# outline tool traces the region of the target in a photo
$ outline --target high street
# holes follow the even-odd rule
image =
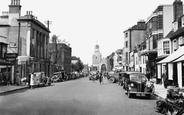
[[[129,99],[120,85],[107,83],[100,85],[98,81],[93,82],[88,80],[87,76],[86,78],[82,78],[77,80],[63,82],[55,83],[51,86],[36,88],[32,90],[30,89],[25,89],[10,93],[7,93],[0,96],[0,109],[1,115],[157,115],[154,109],[154,107],[156,100],[153,96],[152,99],[141,98],[137,97]]]

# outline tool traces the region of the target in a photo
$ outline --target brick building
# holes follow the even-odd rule
[[[51,68],[52,73],[55,72],[63,70],[67,73],[70,73],[71,71],[71,58],[72,48],[68,45],[64,43],[57,43],[57,45],[55,43],[50,43],[49,46],[50,50],[49,50],[51,58],[52,66],[52,70]],[[56,45],[57,46],[57,50],[56,47]]]

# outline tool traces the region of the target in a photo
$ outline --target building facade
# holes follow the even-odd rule
[[[146,34],[146,50],[145,50],[140,54],[146,56],[147,56],[146,65],[146,73],[147,73],[151,76],[149,77],[153,77],[157,78],[158,81],[161,81],[158,79],[161,79],[161,75],[160,74],[162,73],[160,65],[158,67],[157,62],[158,62],[163,59],[170,54],[170,41],[168,37],[171,33],[172,28],[172,24],[174,16],[173,13],[175,12],[174,9],[174,5],[170,4],[171,5],[159,5],[155,10],[148,18],[146,22],[147,27]],[[177,2],[176,0],[175,2]],[[159,75],[158,73],[159,71]]]
[[[124,70],[129,71],[133,71],[135,70],[134,57],[132,57],[133,52],[135,48],[136,47],[143,42],[145,38],[145,34],[146,28],[145,21],[138,21],[137,24],[125,31],[124,32],[124,49],[123,53],[124,52],[123,54],[124,58],[123,56],[124,61],[123,66],[124,66]]]
[[[0,20],[0,25],[4,25],[0,27],[1,31],[0,32],[4,33],[7,38],[8,47],[7,52],[9,54],[17,53],[16,61],[12,67],[11,69],[12,77],[12,82],[15,82],[15,76],[17,72],[20,74],[20,79],[23,78],[28,77],[29,73],[34,72],[44,71],[46,75],[46,76],[50,76],[50,61],[48,49],[49,47],[49,36],[50,30],[35,17],[32,13],[32,11],[27,11],[26,15],[22,16],[21,15],[21,9],[20,0],[11,0],[11,4],[9,6],[9,12],[4,12]]]
[[[63,70],[67,73],[70,73],[71,71],[71,58],[72,48],[68,45],[64,43],[60,43],[54,44],[55,43],[50,43],[49,46],[50,50],[49,50],[52,63],[52,73],[55,72]],[[55,48],[56,46],[57,48],[57,49]]]
[[[163,39],[159,41],[158,42],[158,48],[161,50],[158,50],[158,58],[160,57],[164,57],[164,58],[165,59],[161,58],[163,60],[158,60],[157,65],[157,77],[160,82],[161,80],[161,76],[165,70],[168,76],[169,76],[169,79],[170,83],[168,84],[177,83],[178,81],[176,74],[177,70],[174,70],[172,69],[174,68],[176,69],[176,64],[166,62],[171,56],[169,55],[173,55],[173,53],[180,47],[177,44],[178,41],[176,40],[173,41],[173,37],[171,37],[177,33],[175,32],[178,28],[180,29],[182,27],[181,22],[181,18],[178,22],[178,18],[182,16],[183,14],[183,2],[180,0],[176,0],[173,2],[172,9],[171,7],[172,13],[170,19],[172,19],[172,22],[169,23],[172,24],[172,29],[171,27],[170,31],[167,36]],[[179,85],[181,86],[181,82]],[[165,57],[166,55],[168,57]]]

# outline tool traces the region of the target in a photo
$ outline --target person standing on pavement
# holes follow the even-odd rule
[[[167,88],[168,82],[168,78],[166,72],[166,70],[165,70],[162,76],[164,85],[164,88]]]
[[[20,74],[17,70],[16,77],[16,84],[19,85],[20,85]]]
[[[34,73],[31,73],[30,80],[30,85],[31,89],[34,89]]]

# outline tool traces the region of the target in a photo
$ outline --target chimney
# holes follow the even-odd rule
[[[175,0],[173,3],[173,10],[174,20],[172,21],[176,21],[178,18],[179,17],[183,15],[183,2],[180,0]]]
[[[10,15],[12,13],[19,13],[20,14],[21,13],[21,9],[20,0],[11,0],[11,5],[9,5],[9,11]]]
[[[137,22],[137,25],[139,29],[145,29],[146,25],[144,20],[141,20]]]

